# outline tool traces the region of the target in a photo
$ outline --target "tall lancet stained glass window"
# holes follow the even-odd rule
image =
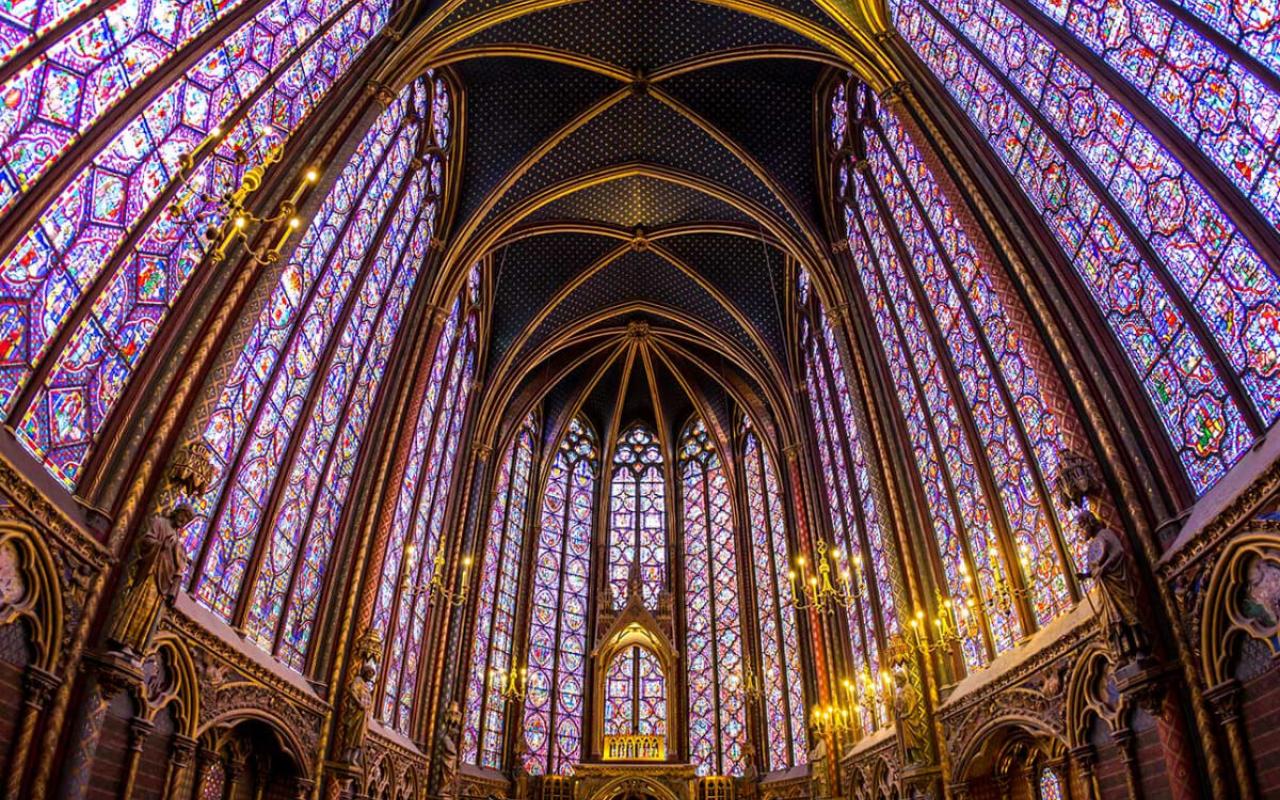
[[[863,731],[873,730],[891,722],[876,690],[882,669],[880,640],[876,622],[878,609],[880,622],[887,636],[899,631],[892,586],[891,551],[881,528],[879,504],[872,485],[850,379],[838,338],[816,293],[811,292],[806,274],[802,272],[800,282],[802,311],[801,336],[809,400],[824,483],[826,505],[837,547],[846,558],[846,564],[858,586],[854,603],[847,613],[851,651],[851,674],[845,676],[859,698],[869,699],[859,705]]]
[[[528,638],[528,676],[524,715],[524,733],[528,751],[526,766],[532,774],[563,774],[582,758],[584,690],[587,644],[587,614],[591,548],[599,457],[596,435],[584,420],[574,417],[554,455],[543,494],[534,566],[532,606]]]
[[[381,634],[385,650],[374,711],[383,723],[408,735],[414,704],[431,583],[439,559],[448,563],[440,548],[458,449],[474,377],[478,329],[479,273],[474,268],[467,285],[456,300],[439,336],[422,392],[399,490],[378,582],[371,629]]]
[[[505,455],[496,479],[487,535],[480,562],[480,576],[474,632],[471,638],[471,670],[467,690],[462,756],[466,762],[501,770],[506,716],[502,685],[513,675],[517,681],[523,676],[522,668],[513,663],[514,631],[529,498],[529,487],[536,437],[536,420],[531,413],[519,429]]]
[[[131,387],[131,380],[168,315],[181,301],[209,246],[196,217],[218,219],[215,198],[238,186],[245,173],[290,139],[388,20],[392,0],[358,0],[320,4],[273,0],[246,14],[241,0],[180,4],[162,0],[123,0],[66,16],[73,3],[34,2],[0,21],[0,60],[7,61],[0,116],[0,214],[41,198],[29,228],[9,230],[0,253],[0,407],[21,441],[66,487],[74,489],[106,424]]]
[[[656,609],[659,594],[666,589],[667,562],[665,468],[659,440],[651,428],[637,424],[622,434],[614,453],[610,487],[610,517],[608,583],[615,608],[620,608],[626,603],[628,578],[633,565],[638,565],[645,604],[649,609]]]
[[[788,577],[790,568],[783,498],[774,463],[750,420],[743,422],[742,456],[755,587],[754,593],[760,644],[760,666],[757,677],[764,705],[767,766],[768,771],[784,770],[807,762],[805,709],[797,624]]]
[[[1280,98],[1249,46],[1275,34],[1275,12],[1259,12],[1260,39],[1244,34],[1229,23],[1213,42],[1169,0],[1125,0],[1107,5],[1105,26],[1095,22],[1101,12],[1075,1],[1027,3],[894,0],[889,5],[895,26],[993,149],[1046,224],[1128,360],[1196,493],[1211,487],[1280,414],[1280,252],[1264,243],[1280,222],[1280,165],[1275,161],[1280,132]],[[1073,37],[1100,57],[1081,57],[1064,42]],[[1203,13],[1205,3],[1176,2]]]
[[[743,649],[741,631],[740,596],[733,522],[732,494],[726,468],[702,419],[693,419],[686,426],[681,437],[678,459],[681,506],[685,546],[686,663],[688,668],[689,733],[690,758],[701,774],[742,775],[746,735]]]
[[[859,283],[906,422],[952,606],[943,612],[961,628],[966,665],[976,668],[1071,607],[1078,595],[1070,580],[1083,549],[1069,510],[1050,489],[1062,450],[1082,438],[1058,376],[1004,268],[958,216],[966,211],[953,205],[954,189],[948,191],[898,116],[877,104],[863,85],[856,85],[846,109],[851,116],[846,134],[869,167],[863,171],[846,162],[839,167],[847,191],[845,214],[853,271]],[[824,319],[822,336],[832,337]],[[846,110],[833,103],[833,114]]]
[[[216,479],[185,533],[193,562],[189,585],[197,600],[295,669],[303,667],[327,565],[364,436],[399,327],[423,265],[435,218],[439,176],[438,156],[428,153],[435,85],[425,77],[406,87],[361,141],[308,227],[233,363],[202,436],[212,450]],[[414,158],[423,159],[424,168],[413,169]]]

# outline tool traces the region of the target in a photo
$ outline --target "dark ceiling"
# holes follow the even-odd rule
[[[489,376],[537,382],[538,371],[519,367],[579,341],[592,329],[642,318],[691,340],[713,329],[737,366],[754,365],[737,378],[786,369],[782,296],[790,253],[822,251],[821,181],[818,90],[840,60],[814,40],[843,35],[840,25],[809,0],[756,1],[754,13],[711,0],[588,0],[560,3],[466,0],[449,12],[435,11],[434,23],[449,45],[438,60],[452,67],[461,88],[464,132],[457,211],[444,238],[471,259],[491,253],[495,272]],[[657,370],[666,381],[700,384],[704,405],[723,395],[715,376],[680,363],[676,354]],[[543,386],[547,410],[575,405],[573,386],[593,371],[583,368]]]

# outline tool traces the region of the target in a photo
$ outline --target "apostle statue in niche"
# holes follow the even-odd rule
[[[823,800],[831,796],[830,790],[827,761],[828,755],[825,737],[816,724],[812,729],[812,744],[809,755],[811,789],[811,796],[816,800]]]
[[[527,763],[530,753],[530,749],[522,729],[518,732],[514,750],[514,754],[512,770],[515,789],[515,797],[519,800],[527,800],[530,796],[530,774]]]
[[[1128,550],[1119,533],[1104,524],[1091,509],[1084,508],[1077,515],[1076,520],[1088,542],[1088,571],[1078,573],[1078,578],[1092,578],[1099,588],[1103,606],[1098,610],[1108,643],[1118,666],[1142,660],[1150,656],[1150,644],[1141,612],[1140,579]]]
[[[165,513],[157,512],[151,516],[137,543],[135,554],[129,566],[120,604],[108,623],[105,637],[110,650],[123,655],[132,661],[138,661],[148,649],[163,613],[172,606],[181,588],[181,582],[189,562],[181,530],[195,517],[191,507],[181,501]]]
[[[924,716],[919,694],[911,681],[905,664],[897,663],[892,667],[892,697],[893,711],[899,722],[900,740],[904,762],[908,764],[923,763],[926,759],[924,733]]]
[[[152,514],[138,539],[116,611],[107,622],[105,638],[109,651],[138,663],[148,649],[163,615],[174,604],[189,562],[182,530],[195,516],[190,502],[208,490],[213,478],[212,453],[202,441],[196,440],[179,448],[168,468],[157,505],[162,510]]]
[[[461,713],[457,701],[452,701],[449,705],[441,734],[440,755],[440,784],[442,797],[456,797],[458,793],[456,783],[458,776],[459,756],[458,741],[461,731]]]
[[[339,762],[353,766],[362,764],[369,717],[378,665],[382,652],[382,639],[376,632],[367,631],[357,640],[351,672],[346,686],[343,700],[342,715],[339,720]]]

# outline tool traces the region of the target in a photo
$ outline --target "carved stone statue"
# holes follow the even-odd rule
[[[899,733],[904,762],[908,764],[922,763],[925,759],[923,751],[925,744],[923,733],[924,718],[919,695],[911,681],[904,665],[896,663],[892,670],[892,685],[893,689],[892,702],[895,715],[899,721]]]
[[[758,771],[756,767],[756,750],[755,746],[749,737],[745,742],[742,749],[742,758],[744,766],[744,771],[742,777],[744,782],[750,785],[754,784],[758,777]],[[749,788],[744,794],[753,793],[753,789]]]
[[[343,698],[342,715],[339,720],[339,761],[353,766],[362,764],[369,717],[373,699],[374,683],[382,650],[381,639],[376,632],[368,631],[357,640],[352,667]]]
[[[181,530],[195,515],[186,503],[177,503],[169,512],[153,514],[138,541],[122,592],[122,601],[108,623],[106,637],[110,649],[136,661],[146,652],[163,613],[171,607],[181,587],[182,578],[189,562]]]
[[[831,797],[828,775],[827,757],[828,757],[825,737],[815,728],[812,734],[813,744],[810,749],[809,757],[810,771],[810,779],[812,786],[812,797],[816,800],[820,800]]]
[[[1120,534],[1108,527],[1090,509],[1082,509],[1076,518],[1088,542],[1088,571],[1079,573],[1079,577],[1094,579],[1100,590],[1102,608],[1098,610],[1110,648],[1118,664],[1125,664],[1150,656],[1150,643],[1141,614],[1140,580],[1127,548]]]
[[[517,735],[515,746],[512,770],[514,779],[515,793],[516,800],[528,800],[530,796],[530,775],[527,764],[529,753],[529,747],[522,730]]]
[[[461,713],[457,702],[453,701],[449,705],[441,734],[440,755],[441,770],[440,777],[442,794],[447,797],[456,797],[456,779],[458,775],[459,755],[458,741],[461,730]]]

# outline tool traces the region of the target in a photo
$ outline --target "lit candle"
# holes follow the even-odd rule
[[[302,195],[310,185],[314,184],[318,180],[319,174],[316,169],[312,168],[306,170],[301,181],[288,201],[289,206],[296,208],[299,201]]]

